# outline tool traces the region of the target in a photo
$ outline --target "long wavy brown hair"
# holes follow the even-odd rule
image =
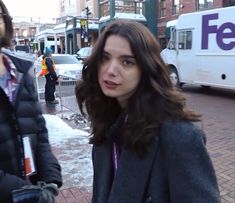
[[[8,48],[7,47],[11,46],[12,41],[11,41],[13,37],[13,28],[12,19],[8,11],[8,10],[5,5],[2,1],[3,0],[0,0],[0,5],[2,12],[1,10],[0,14],[3,19],[5,26],[5,34],[2,36],[0,36],[0,48],[4,47]]]
[[[142,73],[140,82],[134,94],[129,98],[127,106],[125,110],[128,117],[122,130],[122,141],[123,146],[128,148],[138,154],[143,154],[153,139],[158,135],[158,131],[162,123],[167,120],[176,121],[180,120],[189,121],[199,121],[201,116],[185,108],[185,98],[173,85],[170,79],[168,69],[164,63],[160,55],[160,47],[156,39],[148,29],[140,23],[126,20],[115,20],[106,27],[101,34],[94,47],[92,54],[84,63],[82,74],[82,79],[77,82],[75,90],[77,101],[80,109],[83,114],[87,113],[91,122],[92,132],[90,143],[99,145],[103,143],[108,139],[105,134],[107,129],[118,117],[123,110],[115,98],[111,98],[104,95],[98,82],[98,71],[107,38],[111,35],[117,35],[126,39],[129,43],[133,54]]]

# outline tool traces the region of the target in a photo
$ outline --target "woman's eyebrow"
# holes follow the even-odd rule
[[[136,58],[132,55],[121,55],[122,58],[129,58],[127,59],[131,58],[129,59],[134,59]]]
[[[127,58],[134,59],[136,58],[132,55],[124,54],[125,55],[120,55],[121,58]],[[107,51],[103,50],[103,55],[112,55]]]

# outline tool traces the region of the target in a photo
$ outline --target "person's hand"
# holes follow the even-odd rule
[[[60,76],[56,76],[56,79],[54,80],[57,86],[58,85],[59,85],[60,80]]]
[[[44,182],[39,182],[38,185],[28,185],[24,186],[21,188],[12,192],[13,199],[13,203],[54,203],[55,201],[55,196],[57,196],[59,192],[58,186],[56,184],[52,183],[47,184]]]
[[[43,182],[39,182],[40,186],[42,189],[42,191],[39,197],[38,203],[54,203],[55,201],[55,195],[56,197],[59,193],[59,190],[57,185],[53,183],[46,184]]]
[[[56,82],[57,81],[59,77],[55,74],[52,75],[51,73],[50,78],[51,80]]]
[[[57,81],[58,83],[61,79],[61,76],[59,74],[57,77]]]

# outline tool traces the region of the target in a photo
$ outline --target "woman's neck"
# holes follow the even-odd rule
[[[0,54],[0,75],[4,75],[6,72],[6,68],[3,62],[3,56],[4,55]]]

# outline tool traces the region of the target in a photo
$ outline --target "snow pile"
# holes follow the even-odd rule
[[[54,115],[44,114],[44,117],[46,121],[46,125],[48,129],[49,139],[54,153],[62,167],[62,174],[64,183],[64,187],[83,187],[87,189],[87,190],[91,190],[93,172],[91,160],[91,145],[88,144],[89,139],[89,135],[87,132],[77,129],[72,129],[70,126],[57,116]]]

